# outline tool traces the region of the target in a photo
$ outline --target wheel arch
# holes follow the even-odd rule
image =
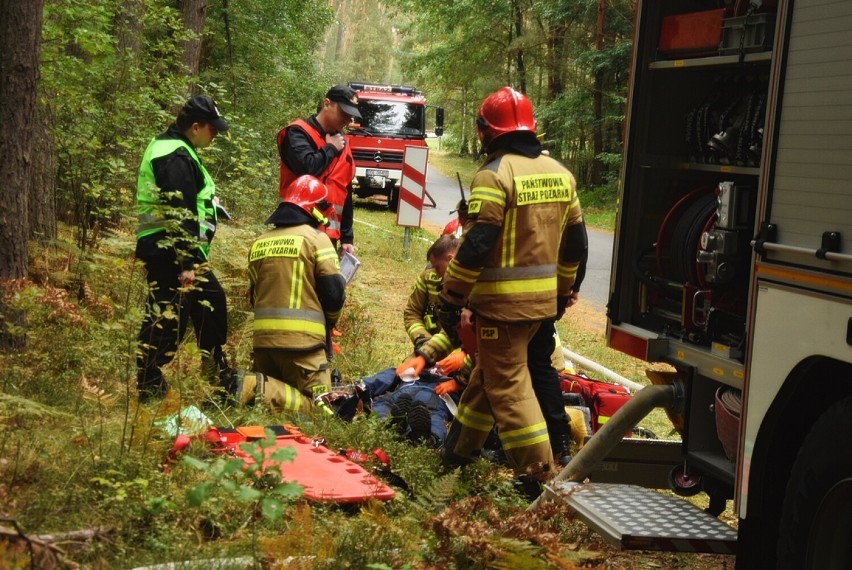
[[[770,406],[757,434],[752,454],[749,478],[747,520],[740,520],[740,544],[764,560],[774,560],[777,526],[781,516],[782,502],[793,464],[805,438],[819,417],[833,404],[841,399],[852,395],[852,363],[820,355],[815,355],[802,360],[791,370]]]

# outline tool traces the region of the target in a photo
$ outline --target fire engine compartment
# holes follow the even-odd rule
[[[775,14],[740,2],[721,8],[719,2],[662,0],[639,6],[625,140],[625,149],[608,317],[610,346],[646,360],[674,364],[686,388],[686,423],[682,434],[686,469],[705,476],[704,487],[716,504],[732,495],[735,454],[737,417],[720,406],[739,397],[743,380],[752,250],[750,243],[756,232],[756,202],[760,181]]]
[[[660,338],[676,340],[715,357],[743,363],[751,252],[750,242],[755,233],[755,206],[759,177],[771,53],[750,49],[730,55],[719,55],[721,47],[710,53],[696,50],[694,30],[681,52],[670,37],[672,26],[686,26],[679,18],[689,19],[691,25],[722,26],[715,2],[666,2],[657,3],[660,8],[644,10],[638,25],[649,29],[637,47],[639,60],[635,67],[623,174],[616,263],[618,279],[614,281],[608,316],[613,324],[628,323]],[[721,37],[722,29],[713,29],[698,36]]]

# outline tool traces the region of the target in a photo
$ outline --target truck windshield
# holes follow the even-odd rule
[[[425,133],[425,119],[424,106],[400,102],[366,100],[362,98],[358,105],[362,118],[359,125],[362,129],[371,133],[409,137],[423,137]]]

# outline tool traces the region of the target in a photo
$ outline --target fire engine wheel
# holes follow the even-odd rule
[[[852,398],[847,398],[831,406],[814,425],[804,442],[794,463],[786,490],[779,530],[777,550],[778,568],[802,570],[852,568],[852,545],[849,540],[849,530],[852,526],[852,454],[837,448],[852,440]]]
[[[680,496],[689,497],[694,496],[701,492],[703,488],[702,476],[697,474],[690,475],[686,473],[683,464],[679,464],[671,469],[668,476],[668,483],[671,490]]]

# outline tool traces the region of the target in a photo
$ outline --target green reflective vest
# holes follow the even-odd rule
[[[195,216],[198,223],[198,229],[195,238],[204,259],[208,258],[210,239],[215,231],[217,218],[215,206],[212,201],[215,194],[215,183],[200,161],[194,149],[183,140],[168,138],[166,139],[153,139],[144,153],[137,181],[137,211],[139,222],[136,235],[137,239],[160,232],[165,232],[167,228],[167,221],[170,217],[164,214],[168,209],[168,200],[161,197],[161,190],[156,184],[152,161],[156,159],[170,154],[181,148],[186,149],[203,175],[204,184],[197,194]]]

